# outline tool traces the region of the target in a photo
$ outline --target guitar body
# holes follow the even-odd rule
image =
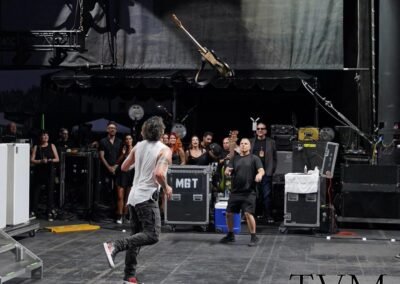
[[[199,50],[199,51],[203,57],[212,67],[216,69],[218,73],[227,78],[235,76],[233,71],[229,66],[229,65],[217,57],[215,53],[211,50],[206,50],[206,52],[203,52],[203,50]]]

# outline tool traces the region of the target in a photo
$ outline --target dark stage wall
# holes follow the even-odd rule
[[[234,69],[249,69],[253,70],[274,69],[341,69],[343,65],[343,0],[199,0],[131,0],[109,1],[103,0],[81,1],[53,0],[2,0],[0,4],[0,29],[5,30],[53,30],[76,29],[80,26],[81,12],[83,28],[86,35],[86,52],[70,52],[60,66],[80,66],[99,64],[138,69],[195,69],[199,62],[200,57],[194,45],[189,39],[171,20],[171,14],[176,13],[186,28],[196,37],[199,42],[212,49]],[[49,59],[53,57],[53,52],[31,53],[25,64],[32,65],[49,65]],[[15,52],[3,52],[0,56],[0,65],[11,65]],[[79,10],[79,2],[83,5],[83,10]]]

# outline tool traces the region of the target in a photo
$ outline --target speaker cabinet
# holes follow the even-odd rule
[[[66,203],[75,210],[82,209],[86,211],[92,210],[94,177],[93,172],[93,152],[84,152],[72,153],[62,152],[60,156],[60,206],[62,207]]]
[[[328,142],[320,141],[314,141],[316,142],[308,141],[294,141],[293,144],[293,158],[292,171],[293,173],[300,172],[304,172],[304,166],[307,166],[307,169],[313,169],[317,166],[321,170],[323,162],[326,144]]]
[[[293,152],[289,151],[277,151],[277,167],[273,177],[273,182],[276,183],[284,183],[284,175],[288,173],[292,172]]]
[[[359,222],[382,223],[400,223],[400,184],[399,180],[400,170],[400,166],[383,166],[361,165],[353,165],[342,165],[341,169],[342,173],[342,178],[341,213],[339,221],[346,222]]]

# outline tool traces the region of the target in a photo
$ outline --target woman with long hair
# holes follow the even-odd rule
[[[57,214],[54,204],[54,189],[56,170],[55,164],[59,162],[59,157],[55,145],[49,142],[49,134],[44,129],[39,137],[39,143],[33,147],[31,155],[31,162],[34,166],[33,185],[33,191],[31,194],[31,214],[33,215],[37,214],[40,193],[42,188],[46,186],[47,194],[47,209],[46,207],[48,221],[53,221]]]
[[[132,135],[128,134],[124,136],[123,143],[117,163],[119,166],[117,172],[116,182],[117,198],[116,222],[119,224],[123,224],[124,216],[128,216],[128,209],[126,205],[130,190],[133,182],[134,174],[134,168],[133,168],[126,172],[119,170],[123,162],[129,154],[133,148],[133,139]]]
[[[192,136],[190,144],[185,154],[186,156],[186,160],[188,165],[208,165],[208,160],[207,153],[205,149],[200,147],[200,142],[198,136],[193,135],[195,136]]]
[[[185,153],[183,149],[182,143],[180,139],[177,135],[176,133],[172,132],[169,136],[169,145],[172,152],[172,164],[175,165],[185,165],[186,163]]]

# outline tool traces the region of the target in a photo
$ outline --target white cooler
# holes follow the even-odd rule
[[[7,185],[7,214],[6,221],[7,225],[18,225],[29,221],[29,188],[30,166],[30,145],[26,143],[11,144],[7,144]]]
[[[7,144],[0,144],[0,229],[6,227],[6,218],[7,198],[7,148]]]

